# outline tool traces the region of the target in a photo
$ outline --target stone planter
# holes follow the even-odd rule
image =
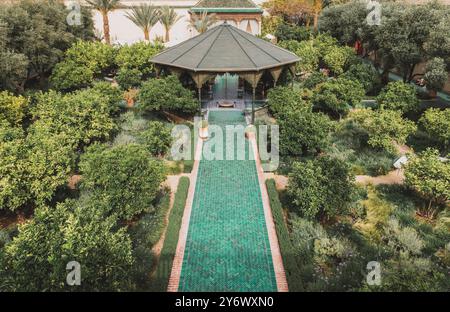
[[[200,122],[199,127],[199,137],[204,140],[208,139],[209,137],[208,126],[208,122],[205,120],[204,120]]]

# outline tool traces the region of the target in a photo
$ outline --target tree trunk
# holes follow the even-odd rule
[[[148,29],[144,29],[144,36],[145,40],[149,42],[150,40],[150,30]]]
[[[314,15],[314,31],[317,32],[318,30],[318,24],[319,16],[319,12],[315,12]]]
[[[104,38],[106,43],[109,45],[111,44],[110,38],[110,34],[109,21],[108,12],[104,11],[103,13],[102,11],[103,22]]]
[[[416,68],[416,64],[415,64],[411,66],[409,75],[408,80],[408,82],[411,82],[413,80],[414,76],[415,68]]]
[[[382,82],[385,86],[386,85],[389,83],[389,73],[390,73],[389,69],[385,68],[386,69],[383,69],[382,75],[381,79],[382,77]]]
[[[166,27],[165,42],[169,42],[170,40],[170,28],[168,27]]]

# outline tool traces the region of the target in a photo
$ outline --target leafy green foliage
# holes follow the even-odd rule
[[[377,103],[380,108],[402,111],[400,112],[404,113],[416,110],[419,103],[414,86],[404,83],[400,81],[390,82],[382,91],[377,98]]]
[[[313,97],[313,102],[314,106],[320,109],[340,116],[345,115],[350,111],[350,108],[358,106],[361,102],[365,93],[363,87],[359,82],[342,78],[336,78],[338,79],[331,80],[321,85],[315,93]]]
[[[350,173],[348,165],[341,161],[327,157],[320,157],[312,161],[300,162],[294,163],[292,171],[289,175],[288,194],[291,196],[293,204],[299,214],[309,219],[314,219],[331,218],[339,214],[345,214],[352,197],[353,183],[353,177]]]
[[[139,107],[141,111],[147,112],[164,110],[167,111],[174,111],[188,113],[193,113],[197,111],[199,106],[197,101],[195,100],[191,91],[184,88],[176,76],[169,76],[165,78],[155,79],[151,79],[144,83],[141,88],[138,97]]]
[[[439,154],[437,150],[429,149],[418,155],[412,157],[406,167],[405,174],[405,183],[407,185],[415,190],[422,196],[430,201],[430,206],[433,202],[444,203],[450,199],[450,162],[439,160]]]
[[[142,79],[142,74],[138,69],[134,69],[124,68],[119,70],[117,75],[116,78],[117,83],[119,84],[122,89],[127,90],[138,87],[141,85]]]
[[[297,262],[297,258],[290,237],[289,232],[285,223],[283,208],[278,195],[275,182],[272,178],[271,180],[266,180],[266,184],[272,213],[276,229],[282,255],[284,268],[286,272],[286,277],[288,281],[290,291],[299,291],[303,290],[301,271]]]
[[[70,60],[68,60],[57,64],[54,69],[53,73],[50,79],[51,84],[54,89],[64,91],[68,91],[88,87],[93,83],[94,79],[94,74],[91,69],[85,66],[81,66],[75,62]]]
[[[27,167],[25,161],[27,154],[27,150],[24,144],[24,134],[22,128],[11,127],[5,120],[0,120],[0,209],[8,209],[13,211],[22,206],[30,199],[28,188],[25,182]]]
[[[312,34],[310,30],[311,29],[305,28],[307,27],[302,27],[285,23],[279,23],[274,34],[278,41],[287,41],[291,40],[300,41],[308,40]]]
[[[105,211],[105,215],[114,215],[121,219],[130,220],[139,213],[152,210],[152,203],[159,190],[161,184],[164,179],[164,166],[158,161],[151,159],[149,154],[144,147],[134,144],[122,145],[109,148],[97,145],[88,148],[86,154],[82,155],[79,166],[83,176],[81,188],[83,191],[90,192],[93,197],[104,203]]]
[[[115,61],[120,70],[138,70],[144,78],[148,78],[151,73],[154,72],[154,65],[150,61],[154,56],[162,51],[163,47],[162,45],[158,43],[152,44],[144,42],[140,42],[130,45],[125,45],[120,48],[115,58]]]
[[[145,131],[140,134],[140,138],[142,142],[147,149],[150,153],[152,155],[156,157],[164,156],[169,150],[172,145],[171,129],[163,123],[155,121],[149,123],[148,127]]]
[[[23,1],[5,6],[0,12],[0,22],[6,30],[0,37],[1,41],[6,43],[0,49],[0,68],[6,69],[2,74],[2,78],[0,84],[10,90],[22,92],[27,81],[37,78],[44,82],[47,75],[60,60],[64,52],[77,38],[84,39],[93,39],[93,23],[89,12],[85,9],[81,10],[83,26],[70,27],[66,20],[68,12],[64,4],[46,0],[47,1]]]
[[[324,55],[323,60],[325,64],[331,71],[335,75],[340,75],[346,70],[355,54],[354,48],[346,47],[334,46]]]
[[[318,68],[320,60],[321,53],[318,47],[315,46],[313,40],[299,42],[297,41],[292,40],[288,41],[284,41],[280,43],[280,46],[294,53],[303,60],[297,64],[297,72],[308,73],[314,72]]]
[[[408,137],[417,130],[416,125],[411,121],[402,118],[402,115],[399,111],[383,110],[374,111],[370,109],[365,109],[354,112],[350,117],[357,121],[366,132],[369,138],[367,143],[374,148],[381,148],[395,155],[396,151],[395,143],[401,145],[405,144]]]
[[[50,78],[52,86],[57,90],[73,90],[89,86],[93,83],[94,79],[109,71],[114,65],[115,48],[100,42],[95,42],[79,41],[74,44],[66,51],[64,60],[56,66]]]
[[[426,83],[427,89],[435,91],[441,91],[448,79],[448,72],[446,69],[447,67],[443,58],[434,58],[429,61],[426,67],[426,72],[424,76],[424,79]]]
[[[292,88],[279,86],[270,90],[267,97],[269,110],[271,114],[275,116],[279,116],[285,112],[287,112],[299,109],[306,105],[301,96],[300,92],[290,89]]]
[[[310,75],[307,78],[303,83],[303,86],[308,89],[313,89],[322,84],[328,81],[328,77],[324,74],[321,72],[315,71],[317,72],[314,72]]]
[[[363,129],[355,122],[350,119],[348,119],[343,122],[339,123],[337,128],[331,137],[331,144],[326,150],[327,154],[334,157],[342,160],[348,163],[351,167],[352,172],[356,175],[368,175],[375,176],[384,175],[391,171],[393,162],[397,156],[397,154],[392,154],[383,149],[376,150],[367,144],[368,139],[367,132]]]
[[[172,209],[170,213],[168,226],[166,231],[164,243],[155,275],[157,278],[153,284],[152,291],[166,291],[176,250],[178,244],[179,232],[181,225],[189,189],[190,185],[190,181],[188,177],[181,177],[179,182]]]
[[[344,78],[357,81],[362,84],[367,94],[374,93],[380,84],[381,83],[380,76],[377,70],[372,65],[361,63],[357,64],[352,64],[349,68],[342,76]]]
[[[99,85],[98,89],[90,89],[78,91],[74,93],[63,95],[53,91],[46,93],[39,94],[37,97],[37,104],[32,111],[33,119],[39,119],[33,126],[38,124],[48,128],[49,132],[58,133],[65,133],[74,142],[75,146],[83,144],[89,144],[95,141],[107,139],[116,128],[114,121],[110,115],[114,109],[110,105],[111,95],[101,93]]]
[[[405,82],[413,81],[415,69],[419,63],[439,57],[445,60],[446,64],[450,64],[450,45],[448,44],[450,35],[450,25],[448,21],[449,11],[447,7],[434,1],[422,6],[412,5],[407,2],[382,2],[382,24],[376,27],[369,26],[366,21],[367,15],[366,5],[362,2],[350,2],[344,5],[330,6],[324,10],[320,20],[320,27],[322,31],[329,33],[343,44],[352,45],[357,42],[361,43],[365,48],[366,55],[376,54],[376,65],[383,65],[385,75],[394,68],[399,69]]]
[[[75,290],[119,291],[127,289],[128,280],[128,272],[133,262],[130,239],[123,229],[116,230],[115,220],[110,218],[106,219],[100,214],[95,212],[95,207],[77,207],[75,202],[69,201],[58,205],[54,208],[43,207],[36,210],[33,220],[19,227],[19,234],[13,241],[4,248],[4,255],[1,265],[6,272],[11,291],[53,291],[70,290],[66,283],[67,272],[66,266],[69,261],[76,261],[80,263],[82,268],[82,283]]]
[[[441,110],[432,108],[425,112],[420,120],[420,124],[431,138],[439,142],[440,146],[445,150],[448,150],[450,147],[450,109]]]
[[[280,150],[283,155],[301,155],[305,156],[309,154],[314,154],[325,148],[327,146],[329,139],[329,135],[334,126],[327,116],[321,113],[316,113],[312,112],[310,107],[304,107],[304,108],[286,112],[281,115],[278,120],[278,123],[280,127]]]
[[[0,120],[5,120],[12,125],[16,126],[21,125],[23,119],[25,115],[25,111],[27,108],[28,103],[26,98],[19,96],[17,97],[13,95],[6,91],[2,91],[4,92],[0,92]]]
[[[27,178],[26,182],[30,192],[38,205],[43,204],[51,200],[58,189],[67,185],[68,177],[75,170],[76,149],[76,145],[73,138],[64,132],[56,132],[49,128],[52,127],[40,121],[32,125],[26,140],[26,146],[29,151],[27,161]]]

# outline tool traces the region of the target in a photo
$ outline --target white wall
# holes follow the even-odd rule
[[[122,0],[121,3],[128,6],[137,5],[144,3],[150,3],[157,6],[166,5],[173,6],[178,15],[183,16],[173,27],[170,33],[170,41],[169,45],[175,45],[198,34],[188,27],[190,18],[188,10],[198,2],[197,0],[155,0],[151,1],[141,0]],[[144,40],[143,32],[129,20],[125,15],[128,9],[120,9],[109,13],[111,42],[121,44],[131,44],[131,43]],[[103,35],[103,23],[101,15],[98,11],[93,11],[93,16],[95,28],[97,33]],[[158,37],[165,37],[165,32],[164,27],[158,22],[151,31],[150,35],[151,41]],[[253,34],[260,34],[260,26],[256,20],[250,20]],[[245,31],[247,27],[247,21],[245,20],[238,27]],[[255,0],[255,4],[261,4],[265,0]],[[70,3],[70,0],[65,1]]]

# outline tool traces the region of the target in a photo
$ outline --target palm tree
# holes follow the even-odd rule
[[[103,27],[105,40],[107,44],[110,44],[110,35],[109,20],[108,13],[114,10],[119,6],[120,2],[120,0],[86,0],[86,1],[93,9],[97,10],[101,13],[103,20]]]
[[[201,34],[205,32],[219,20],[215,14],[210,14],[209,15],[207,11],[204,11],[200,16],[196,15],[192,15],[192,17],[190,21],[189,22],[189,27],[193,29],[194,29]]]
[[[126,13],[126,17],[130,20],[137,26],[143,30],[144,34],[145,40],[150,41],[150,32],[152,28],[159,20],[160,15],[159,11],[152,5],[146,4],[142,4],[139,6],[132,7],[130,12]]]
[[[178,16],[174,9],[169,7],[170,6],[162,6],[160,10],[160,15],[159,20],[164,27],[166,32],[165,38],[165,42],[171,41],[170,40],[170,30],[176,22],[180,20],[182,16]]]

